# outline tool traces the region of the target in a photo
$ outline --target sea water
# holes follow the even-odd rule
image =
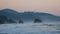
[[[60,23],[26,23],[22,24],[16,23],[18,24],[0,24],[0,34],[60,34]]]

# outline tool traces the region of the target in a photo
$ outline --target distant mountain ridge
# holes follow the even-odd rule
[[[4,15],[8,17],[14,19],[12,18],[13,16],[15,20],[16,18],[17,20],[18,12],[17,11],[9,9],[2,9],[4,10],[0,10],[0,15]]]
[[[32,12],[27,11],[29,12],[20,12],[10,9],[2,9],[4,10],[0,10],[0,16],[3,15],[7,17],[9,19],[16,20],[17,21],[21,20],[26,21],[34,21],[34,19],[39,19],[43,21],[44,22],[56,21],[60,21],[60,16],[56,16],[48,13],[44,13]]]
[[[31,18],[29,19],[33,19],[37,18],[42,20],[43,21],[49,21],[47,22],[52,21],[60,21],[60,16],[56,16],[51,14],[45,13],[40,13],[36,12],[38,13],[30,12],[26,12],[22,13],[22,15],[25,20]]]

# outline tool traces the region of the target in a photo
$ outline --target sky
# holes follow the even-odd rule
[[[60,16],[60,0],[0,0],[0,9],[6,9],[7,8],[16,10],[20,12],[24,11],[28,11],[41,12],[45,12],[49,13]]]

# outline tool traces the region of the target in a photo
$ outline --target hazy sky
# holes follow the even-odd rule
[[[9,9],[14,9],[18,11],[35,11],[44,12],[48,12],[56,15],[60,15],[60,0],[0,0],[0,9],[11,8]]]

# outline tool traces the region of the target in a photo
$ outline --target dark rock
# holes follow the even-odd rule
[[[24,22],[21,20],[18,22],[23,24]]]
[[[34,22],[35,23],[41,23],[43,21],[39,19],[35,19]]]

